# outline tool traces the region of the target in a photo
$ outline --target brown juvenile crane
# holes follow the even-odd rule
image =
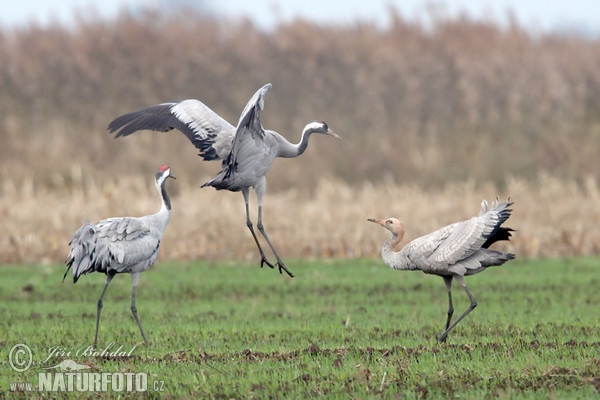
[[[276,258],[280,273],[284,270],[290,277],[294,276],[286,267],[265,231],[262,221],[262,212],[263,200],[266,188],[266,173],[276,158],[292,158],[301,155],[307,148],[310,135],[316,133],[328,135],[340,139],[323,121],[313,121],[304,127],[299,144],[292,144],[277,132],[263,129],[260,119],[260,112],[264,107],[264,97],[273,85],[267,83],[251,97],[241,114],[236,128],[200,101],[193,99],[160,104],[122,115],[111,122],[108,127],[109,132],[117,132],[116,137],[127,136],[139,130],[150,130],[166,132],[175,129],[183,132],[199,151],[199,155],[205,160],[222,160],[222,170],[215,178],[203,184],[202,187],[211,186],[218,190],[241,191],[244,197],[246,212],[246,224],[252,235],[261,256],[261,267],[265,264],[274,269],[274,264],[268,261],[253,228],[249,213],[249,188],[255,188],[258,206],[258,218],[257,227],[271,249]]]
[[[84,273],[100,272],[106,274],[105,285],[97,304],[97,314],[94,347],[97,345],[100,317],[103,306],[102,300],[109,284],[116,274],[130,273],[132,281],[131,310],[146,345],[149,345],[136,309],[136,289],[139,279],[140,273],[149,269],[156,260],[163,233],[170,220],[171,204],[166,188],[166,182],[168,178],[176,179],[171,173],[171,169],[164,164],[155,175],[155,184],[161,199],[161,208],[157,213],[140,217],[120,217],[104,219],[95,224],[85,224],[76,231],[69,244],[71,249],[67,257],[67,269],[63,278],[63,282],[71,268],[75,284]]]
[[[452,224],[410,242],[397,252],[393,249],[402,240],[405,230],[402,222],[396,218],[378,219],[367,219],[380,225],[392,232],[392,237],[383,244],[381,254],[386,265],[395,270],[420,270],[425,273],[441,276],[447,288],[449,305],[445,330],[437,339],[441,342],[445,341],[449,332],[468,314],[477,306],[477,302],[467,287],[463,277],[476,274],[491,266],[497,266],[515,258],[514,254],[489,249],[490,245],[500,240],[510,240],[512,229],[500,226],[510,217],[512,211],[509,207],[514,203],[508,201],[500,203],[497,198],[489,207],[487,201],[482,201],[480,214],[465,221]],[[467,294],[471,302],[469,308],[451,324],[452,316],[454,311],[451,290],[452,279],[459,282]]]

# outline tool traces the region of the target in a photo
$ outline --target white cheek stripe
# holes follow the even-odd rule
[[[305,127],[305,130],[314,129],[319,129],[323,127],[323,124],[315,121],[310,123]]]

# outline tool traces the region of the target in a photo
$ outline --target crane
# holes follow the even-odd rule
[[[69,244],[70,248],[66,263],[67,269],[63,277],[63,282],[71,268],[75,284],[84,273],[101,272],[106,274],[106,281],[102,292],[97,304],[97,313],[94,346],[97,347],[98,333],[101,311],[103,307],[103,298],[109,284],[116,274],[130,273],[132,281],[131,310],[146,345],[148,342],[138,315],[136,305],[136,289],[139,279],[140,273],[149,269],[156,260],[162,236],[170,218],[171,210],[171,203],[166,188],[166,182],[168,178],[176,179],[171,173],[171,169],[164,164],[155,175],[155,184],[161,198],[161,208],[157,213],[140,217],[120,217],[104,219],[95,224],[84,224],[74,234]]]
[[[514,254],[488,249],[492,244],[500,240],[509,240],[513,229],[501,226],[510,216],[512,211],[509,207],[514,203],[509,201],[500,203],[497,199],[489,205],[484,199],[479,215],[464,221],[452,224],[409,242],[399,252],[393,251],[403,238],[405,231],[403,223],[396,218],[378,219],[368,219],[368,221],[381,225],[392,233],[392,237],[383,244],[381,255],[386,265],[395,270],[420,270],[425,273],[441,276],[447,288],[449,305],[445,330],[438,338],[438,342],[444,342],[452,329],[477,306],[477,302],[466,285],[464,277],[484,271],[487,267],[500,265],[515,258]],[[452,299],[451,287],[453,279],[459,282],[470,299],[470,306],[460,317],[451,324],[454,309]]]
[[[273,86],[269,82],[258,90],[250,99],[241,114],[236,128],[199,100],[189,99],[178,102],[169,102],[141,109],[118,117],[108,125],[108,131],[112,133],[117,132],[116,137],[127,136],[139,130],[149,130],[165,132],[176,129],[184,133],[199,151],[199,155],[205,160],[222,160],[222,170],[215,178],[203,184],[202,187],[211,186],[218,190],[241,191],[245,202],[246,224],[252,235],[261,256],[261,268],[265,264],[272,268],[278,265],[280,274],[284,270],[290,277],[294,276],[286,267],[267,234],[262,221],[262,209],[266,186],[266,173],[276,158],[291,158],[299,156],[306,150],[311,133],[319,133],[341,139],[324,121],[315,121],[308,123],[303,130],[299,144],[292,144],[277,132],[263,129],[260,119],[260,113],[264,106],[265,95]],[[267,259],[252,224],[249,211],[249,190],[252,186],[255,190],[258,208],[257,227],[271,249],[277,261],[275,265]]]

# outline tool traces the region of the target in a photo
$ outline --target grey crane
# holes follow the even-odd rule
[[[341,139],[322,121],[313,121],[305,126],[299,144],[292,144],[277,132],[263,129],[260,119],[260,112],[264,107],[264,97],[273,85],[267,83],[251,97],[241,114],[236,128],[200,101],[195,99],[160,104],[122,115],[111,122],[108,127],[110,133],[118,131],[115,137],[127,136],[139,130],[150,130],[166,132],[175,129],[183,132],[199,151],[199,155],[205,160],[222,160],[222,170],[215,178],[203,184],[202,187],[211,186],[218,190],[241,191],[244,198],[246,214],[246,224],[252,235],[261,256],[261,267],[265,264],[272,268],[276,267],[266,257],[253,227],[249,212],[249,188],[253,187],[256,193],[258,208],[258,218],[257,227],[271,249],[276,258],[280,273],[284,270],[290,277],[294,276],[287,268],[269,238],[262,223],[262,208],[266,185],[266,174],[271,165],[277,157],[290,158],[299,156],[307,149],[310,134],[319,133]]]
[[[383,260],[390,268],[398,270],[420,270],[425,273],[441,276],[447,288],[449,305],[445,330],[437,339],[441,342],[445,341],[449,332],[478,305],[466,284],[463,277],[484,271],[487,267],[500,265],[515,258],[514,254],[489,249],[490,245],[500,240],[509,240],[513,229],[501,226],[510,216],[512,211],[509,207],[514,203],[508,201],[500,203],[497,198],[490,206],[484,199],[479,215],[464,221],[452,224],[409,242],[398,252],[394,251],[395,246],[399,244],[405,233],[403,222],[395,218],[367,220],[381,225],[392,233],[392,237],[384,243],[381,252]],[[453,279],[459,282],[470,299],[470,307],[451,325],[452,316],[454,311],[451,290]]]
[[[171,173],[171,169],[164,164],[155,175],[155,184],[161,198],[161,208],[157,213],[140,217],[120,217],[104,219],[95,224],[85,224],[78,229],[69,243],[70,249],[66,262],[67,268],[63,278],[63,282],[71,268],[75,284],[82,275],[93,272],[106,273],[106,281],[102,292],[97,304],[97,314],[94,347],[97,346],[99,324],[101,312],[103,305],[102,301],[109,284],[116,274],[123,273],[130,273],[132,281],[131,310],[146,345],[148,342],[138,315],[136,305],[136,289],[139,279],[140,273],[149,269],[156,260],[162,236],[170,218],[171,210],[171,203],[166,188],[166,182],[168,178],[176,179]]]

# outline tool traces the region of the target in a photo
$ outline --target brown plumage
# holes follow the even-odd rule
[[[438,341],[445,341],[449,332],[468,314],[476,307],[477,303],[464,282],[464,276],[476,274],[491,266],[497,266],[515,258],[514,254],[489,249],[488,247],[499,240],[510,240],[512,229],[500,226],[510,217],[512,211],[509,207],[514,203],[508,202],[499,203],[497,199],[488,207],[487,201],[482,201],[480,214],[465,221],[452,224],[414,240],[407,244],[398,252],[394,251],[394,247],[399,244],[405,233],[404,226],[401,221],[395,218],[381,219],[369,219],[368,221],[376,223],[387,229],[392,233],[392,237],[385,242],[382,248],[382,257],[385,263],[391,268],[399,270],[420,270],[425,273],[441,276],[444,280],[448,293],[449,306],[447,319],[444,332],[439,336]],[[451,286],[453,279],[457,280],[465,290],[471,302],[470,307],[451,325],[451,321],[454,310],[452,301]]]

